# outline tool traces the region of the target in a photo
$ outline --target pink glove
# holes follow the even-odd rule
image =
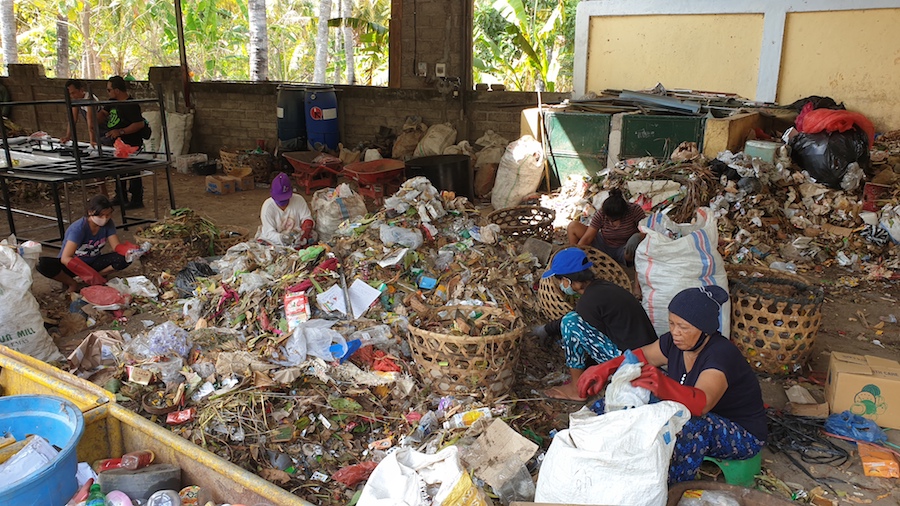
[[[670,400],[679,402],[687,407],[693,416],[703,416],[707,400],[704,390],[680,384],[652,365],[644,365],[640,376],[631,382],[633,386],[645,388],[663,400]]]
[[[623,362],[625,358],[624,353],[623,355],[605,362],[601,364],[590,367],[583,373],[579,379],[578,384],[579,396],[586,397],[594,396],[602,390],[611,375],[616,372]],[[641,349],[633,350],[634,355],[643,363],[647,363],[646,357]]]
[[[86,283],[90,285],[100,285],[104,284],[108,281],[97,272],[97,271],[77,257],[73,257],[66,266],[70,272],[81,278]]]

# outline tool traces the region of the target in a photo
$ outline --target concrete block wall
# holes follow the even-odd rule
[[[474,91],[462,92],[458,98],[441,94],[433,87],[422,89],[400,89],[354,86],[337,86],[337,94],[342,143],[347,147],[373,141],[380,126],[386,126],[399,133],[407,115],[419,115],[427,125],[449,122],[458,130],[458,141],[465,139],[472,143],[490,129],[512,141],[519,137],[521,110],[537,105],[536,93]],[[265,139],[270,150],[277,144],[277,83],[192,82],[190,88],[194,117],[191,152],[201,152],[217,158],[220,148],[253,149],[258,139]],[[9,89],[14,101],[54,99],[63,99],[64,79],[47,79],[37,65],[19,65],[20,69],[11,69],[10,77],[0,79]],[[65,133],[65,117],[62,106],[25,106],[14,108],[12,119],[29,130],[43,130],[57,136]],[[151,79],[162,79],[167,110],[184,111],[183,88],[176,72],[151,72]],[[146,82],[133,82],[132,95],[138,98],[154,97],[153,84]],[[92,92],[105,99],[105,81],[89,81]],[[543,94],[544,103],[554,103],[566,98],[567,94]],[[79,122],[79,139],[87,139],[85,126]],[[144,110],[156,109],[155,104],[141,104]]]

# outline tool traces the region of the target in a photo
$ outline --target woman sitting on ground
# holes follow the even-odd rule
[[[544,279],[553,275],[559,281],[561,290],[568,295],[580,295],[574,310],[560,319],[531,329],[533,334],[546,341],[551,337],[561,336],[567,364],[572,379],[569,383],[546,390],[545,395],[551,398],[567,400],[585,400],[585,395],[579,395],[577,383],[586,366],[588,356],[598,364],[619,356],[627,349],[635,349],[656,341],[657,336],[652,323],[638,300],[628,291],[613,283],[595,278],[591,263],[581,249],[572,247],[562,250],[554,257],[548,270],[543,275]]]
[[[591,246],[604,252],[620,264],[629,266],[633,263],[635,250],[644,237],[639,231],[638,226],[646,217],[644,210],[637,204],[627,202],[620,189],[612,189],[600,208],[592,217],[589,225],[585,225],[579,221],[571,221],[567,228],[567,236],[570,245]]]
[[[644,364],[641,376],[632,381],[632,385],[646,388],[660,399],[680,402],[690,410],[692,417],[677,436],[669,471],[669,484],[693,480],[705,456],[733,460],[752,458],[760,451],[767,438],[767,420],[759,384],[755,374],[741,352],[719,332],[719,318],[722,305],[729,300],[728,292],[717,286],[686,289],[678,293],[669,304],[669,331],[657,341],[634,352]],[[590,368],[579,378],[578,389],[581,396],[596,395],[624,360],[618,358]],[[594,404],[594,410],[603,413],[603,402]],[[656,368],[667,364],[667,373]]]
[[[106,283],[105,275],[111,272],[125,269],[129,264],[124,257],[130,250],[139,248],[130,242],[121,243],[116,233],[116,228],[111,218],[113,207],[108,198],[102,195],[96,195],[88,203],[85,216],[71,224],[66,231],[58,257],[40,257],[36,270],[46,277],[62,282],[71,293],[77,291],[78,284],[73,277],[78,276],[84,282],[91,285]],[[101,255],[101,249],[108,243],[113,251]]]

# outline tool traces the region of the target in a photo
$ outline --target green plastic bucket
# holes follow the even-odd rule
[[[51,506],[64,505],[77,491],[76,473],[77,463],[76,447],[84,431],[84,421],[82,413],[73,403],[59,397],[43,395],[17,395],[0,398],[0,431],[21,440],[32,434],[40,436],[59,449],[59,454],[44,467],[13,481],[0,485],[0,504],[14,504],[18,506]]]

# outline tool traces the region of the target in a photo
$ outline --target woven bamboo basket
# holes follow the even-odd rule
[[[225,255],[228,249],[240,243],[247,241],[249,236],[249,229],[237,226],[228,226],[220,228],[220,234],[213,242],[213,255],[220,256]]]
[[[741,351],[755,370],[775,375],[784,375],[796,372],[804,366],[810,357],[815,339],[822,319],[821,308],[824,298],[824,290],[801,282],[773,277],[762,277],[731,281],[732,324],[731,340]]]
[[[574,309],[573,297],[566,296],[559,287],[559,282],[553,277],[548,278],[541,278],[538,292],[539,302],[545,316],[552,320],[561,318]],[[586,246],[582,248],[593,265],[592,270],[598,278],[611,282],[620,286],[631,293],[632,287],[632,282],[625,270],[613,259],[603,252],[593,247]]]
[[[244,168],[251,169],[245,158],[246,151],[242,150],[235,150],[227,148],[222,148],[219,152],[219,160],[221,163],[224,174],[229,175],[238,171],[240,171]]]
[[[552,224],[555,217],[555,211],[539,206],[515,206],[509,208],[501,209],[490,213],[487,218],[490,222],[499,225],[503,235],[516,238],[526,238],[533,237],[544,240],[549,240],[553,232]]]
[[[753,279],[762,277],[783,279],[787,280],[796,281],[807,285],[811,285],[815,284],[806,276],[778,270],[762,266],[750,264],[735,264],[726,262],[725,265],[728,280],[739,280]]]
[[[143,233],[146,227],[141,227],[136,230],[134,235],[138,244],[148,243],[152,246],[149,251],[140,258],[142,271],[145,275],[158,273],[169,270],[176,271],[182,269],[195,254],[195,247],[184,238],[162,239],[151,237],[146,237]]]
[[[507,311],[498,308],[463,306],[451,306],[432,309],[422,316],[425,323],[422,328],[409,324],[409,342],[415,362],[419,368],[423,381],[431,385],[434,391],[446,395],[469,395],[479,398],[490,399],[499,397],[509,392],[515,381],[515,369],[520,353],[519,339],[523,336],[525,329],[517,319]],[[429,325],[452,319],[461,314],[467,314],[473,310],[488,315],[509,315],[514,330],[496,335],[475,336],[447,334],[428,330]]]
[[[273,161],[272,155],[268,152],[258,153],[250,152],[243,150],[235,150],[226,148],[222,148],[219,153],[223,171],[227,175],[241,177],[248,175],[253,174],[255,182],[266,183],[270,183]]]

